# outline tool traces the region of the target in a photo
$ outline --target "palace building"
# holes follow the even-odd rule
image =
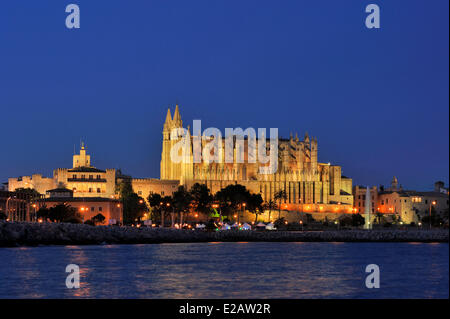
[[[444,183],[440,181],[436,182],[433,191],[426,191],[406,190],[398,183],[398,179],[394,176],[389,187],[385,189],[382,187],[378,188],[375,186],[369,188],[370,190],[372,202],[372,218],[375,219],[376,215],[382,214],[387,217],[388,216],[392,218],[394,215],[405,224],[418,223],[421,218],[429,214],[432,208],[439,216],[444,216],[446,211],[448,212],[449,206],[449,190],[444,187]],[[367,188],[366,186],[355,186],[353,190],[355,200],[355,211],[359,213],[363,214],[365,209],[365,199]]]
[[[110,198],[115,196],[116,179],[119,175],[115,169],[109,169],[103,170],[96,168],[91,165],[90,156],[86,152],[85,144],[81,144],[80,154],[73,154],[73,164],[72,168],[59,168],[53,171],[53,178],[44,177],[40,174],[35,174],[31,176],[24,176],[16,178],[8,178],[8,185],[9,191],[14,191],[19,188],[31,188],[36,190],[42,194],[46,194],[47,190],[55,189],[62,185],[67,188],[73,191],[73,197],[105,197]]]

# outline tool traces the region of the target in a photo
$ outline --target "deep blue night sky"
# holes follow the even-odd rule
[[[8,177],[41,173],[50,177],[55,167],[70,167],[74,144],[78,146],[81,138],[86,141],[94,165],[100,168],[119,168],[135,177],[158,177],[163,123],[168,105],[179,101],[184,123],[192,125],[192,119],[201,119],[204,126],[227,127],[278,127],[281,135],[288,137],[291,131],[304,135],[305,131],[319,139],[319,161],[342,165],[344,175],[353,177],[355,184],[388,184],[395,174],[406,188],[431,189],[435,180],[444,180],[448,185],[449,167],[449,0],[417,1],[346,1],[178,0],[137,1],[45,0],[11,1],[0,2],[0,128],[2,132],[0,158],[0,182],[6,181]],[[65,27],[65,5],[77,3],[81,10],[81,29],[71,31]],[[381,7],[381,30],[365,28],[365,5],[376,3]]]

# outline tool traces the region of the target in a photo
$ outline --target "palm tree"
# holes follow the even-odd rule
[[[264,208],[265,210],[269,210],[269,215],[268,217],[270,223],[271,220],[271,211],[275,209],[276,209],[277,204],[276,206],[276,204],[273,200],[269,200],[269,201],[265,203]]]
[[[382,218],[383,218],[383,214],[379,212],[376,212],[376,216],[377,222],[380,226],[381,222]]]
[[[274,199],[279,201],[279,214],[278,219],[280,219],[281,215],[281,204],[282,200],[286,200],[287,199],[287,195],[285,191],[283,190],[278,190],[274,195]]]
[[[153,212],[159,212],[161,215],[161,224],[160,222],[161,227],[164,227],[164,211],[163,206],[164,204],[163,199],[160,194],[156,193],[152,194],[151,193],[148,197],[148,201],[150,206],[152,209],[152,214],[153,216]]]

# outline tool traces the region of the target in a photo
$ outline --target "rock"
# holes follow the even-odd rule
[[[243,231],[235,230],[214,232],[153,228],[142,228],[107,226],[93,226],[81,224],[47,223],[12,223],[0,221],[0,246],[6,247],[48,245],[77,245],[100,244],[122,244],[194,242],[208,242],[215,241],[234,242],[238,241],[313,242],[396,242],[449,242],[449,229],[421,230],[396,230],[392,229],[374,230],[349,230],[316,232],[284,231]]]

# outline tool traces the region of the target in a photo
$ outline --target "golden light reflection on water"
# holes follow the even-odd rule
[[[11,275],[6,288],[0,285],[0,297],[39,298],[244,298],[252,297],[261,298],[326,298],[345,297],[350,298],[395,297],[399,294],[392,287],[403,287],[405,275],[398,266],[406,260],[410,263],[408,278],[415,278],[408,282],[407,296],[431,298],[448,294],[448,262],[448,245],[411,243],[313,243],[303,242],[281,243],[247,242],[243,241],[236,243],[211,242],[206,243],[154,245],[118,245],[24,248],[0,250],[0,273],[5,278]],[[390,275],[390,289],[368,293],[364,286],[365,265],[375,259]],[[65,266],[72,263],[80,267],[80,289],[68,289],[65,285]]]
[[[80,298],[89,298],[91,295],[91,289],[90,285],[87,280],[89,274],[92,270],[87,266],[88,258],[84,249],[80,248],[80,246],[70,246],[71,251],[69,252],[71,256],[70,257],[70,262],[79,266],[80,284],[80,288],[76,289],[71,289],[67,288],[69,294],[75,297]]]

